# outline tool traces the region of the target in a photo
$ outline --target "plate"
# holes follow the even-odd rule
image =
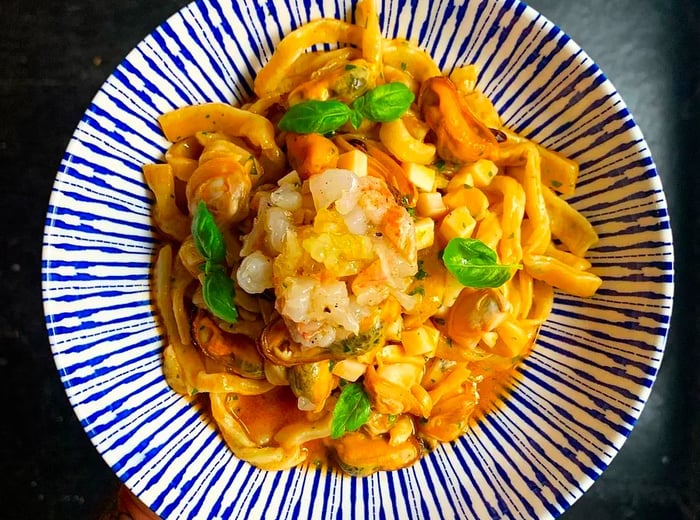
[[[95,447],[123,482],[162,518],[503,518],[554,518],[562,513],[589,488],[615,456],[636,423],[651,390],[663,353],[670,318],[673,292],[673,246],[664,193],[646,142],[619,95],[600,69],[566,34],[531,8],[512,0],[419,3],[395,0],[379,2],[384,36],[412,38],[435,57],[443,71],[464,63],[477,63],[482,72],[477,86],[491,98],[509,127],[580,162],[581,172],[576,195],[568,200],[594,224],[601,241],[588,255],[603,284],[595,297],[582,299],[557,293],[553,313],[493,412],[477,422],[465,436],[434,451],[411,468],[356,479],[333,472],[300,468],[281,472],[262,472],[231,455],[201,406],[170,391],[160,368],[163,344],[150,291],[149,271],[158,242],[150,218],[151,196],[142,178],[141,165],[160,160],[167,145],[155,119],[164,112],[188,104],[211,101],[242,103],[252,95],[252,79],[290,28],[320,16],[348,18],[353,5],[347,0],[317,0],[308,3],[207,0],[184,7],[143,40],[104,83],[76,128],[57,173],[45,225],[42,273],[46,322],[56,365],[74,410]]]

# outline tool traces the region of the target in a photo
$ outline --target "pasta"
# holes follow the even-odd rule
[[[555,288],[583,298],[594,294],[601,284],[584,255],[598,239],[591,224],[561,197],[573,193],[579,169],[574,162],[505,128],[491,102],[476,89],[477,68],[467,64],[445,76],[428,54],[410,41],[383,39],[373,2],[361,0],[357,6],[357,24],[327,19],[312,21],[287,35],[254,81],[255,98],[242,107],[211,103],[175,109],[158,119],[164,134],[172,143],[161,164],[143,165],[144,178],[154,194],[153,221],[163,240],[153,268],[153,291],[168,343],[163,353],[165,378],[175,392],[205,398],[222,436],[235,455],[265,470],[281,470],[301,464],[335,465],[350,474],[361,475],[407,467],[439,444],[457,439],[489,405],[518,362],[528,354],[540,326],[551,311]],[[326,43],[332,50],[314,50]]]

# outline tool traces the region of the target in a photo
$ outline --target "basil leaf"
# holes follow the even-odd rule
[[[331,100],[322,101],[318,100],[307,100],[291,106],[279,122],[278,125],[281,130],[302,134],[316,133],[323,134],[331,133],[341,127],[349,119],[351,110],[347,105],[339,101]]]
[[[413,92],[404,84],[400,82],[392,82],[377,87],[371,90],[356,100],[353,104],[353,108],[359,112],[369,120],[377,122],[387,122],[397,120],[409,109],[415,98]]]
[[[367,422],[370,416],[370,400],[361,382],[355,382],[344,386],[332,414],[331,433],[331,438],[336,439],[342,437],[346,432],[355,431]]]
[[[362,115],[359,111],[355,110],[351,110],[349,118],[352,125],[354,129],[358,129],[362,123],[363,119]]]
[[[447,268],[459,281],[463,285],[476,288],[498,288],[511,278],[513,269],[521,266],[498,264],[497,256],[495,251],[479,240],[470,238],[457,238],[450,239],[442,255],[442,260]]]
[[[217,226],[213,216],[204,202],[200,201],[192,221],[191,230],[194,242],[199,252],[205,259],[202,292],[204,302],[212,313],[219,318],[229,323],[236,323],[238,315],[234,302],[235,292],[233,282],[227,274],[225,267],[226,245],[223,234]]]
[[[207,261],[205,268],[205,274],[202,289],[203,300],[211,312],[217,317],[229,323],[236,323],[238,316],[234,301],[235,291],[232,279],[228,276],[223,266]]]
[[[226,246],[223,235],[217,226],[213,216],[209,211],[205,203],[201,200],[192,221],[191,230],[194,242],[200,254],[208,261],[215,263],[224,263],[226,254]]]

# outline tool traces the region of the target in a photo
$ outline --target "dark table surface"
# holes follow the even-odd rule
[[[54,366],[43,321],[40,287],[42,228],[53,178],[71,133],[97,89],[126,53],[160,22],[186,4],[186,0],[124,0],[109,2],[93,0],[0,0],[0,212],[0,293],[5,299],[0,305],[0,389],[3,425],[0,429],[0,460],[3,483],[0,487],[0,519],[95,519],[116,493],[119,482],[91,445],[71,409]],[[700,149],[700,2],[689,0],[532,0],[528,3],[560,26],[593,57],[621,93],[646,137],[656,161],[668,197],[676,250],[676,299],[666,355],[651,397],[628,442],[594,486],[563,517],[567,519],[700,519],[700,342],[698,338],[698,269],[692,267],[698,255],[700,228],[696,208]]]

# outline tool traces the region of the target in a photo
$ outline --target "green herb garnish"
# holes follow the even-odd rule
[[[355,110],[351,110],[350,113],[349,118],[350,122],[355,129],[359,128],[362,123],[363,119],[363,117],[361,113]]]
[[[199,205],[192,221],[191,230],[192,236],[197,249],[207,262],[218,264],[225,262],[226,247],[223,235],[217,226],[213,217],[202,200]]]
[[[513,269],[521,269],[520,265],[504,265],[498,263],[496,252],[478,239],[456,237],[450,240],[442,255],[442,260],[447,268],[458,280],[463,285],[476,288],[498,288],[511,278]]]
[[[336,439],[341,437],[347,432],[355,431],[367,422],[370,416],[370,400],[361,382],[354,382],[343,387],[340,395],[332,414],[331,433],[331,438]]]
[[[203,298],[207,306],[212,312],[215,315],[228,323],[235,323],[238,317],[237,310],[234,304],[235,291],[232,279],[228,275],[223,267],[218,263],[206,270],[202,291]]]
[[[404,84],[400,82],[392,82],[377,87],[371,90],[353,102],[353,108],[359,112],[366,118],[372,121],[381,122],[386,122],[393,121],[401,117],[408,109],[414,100],[414,95],[410,89]]]
[[[417,266],[418,268],[416,273],[414,276],[416,280],[422,280],[430,275],[429,274],[428,272],[424,270],[424,261],[422,260],[418,260],[417,262]]]
[[[425,294],[425,290],[423,286],[418,286],[414,288],[408,293],[409,296],[413,296],[418,294],[424,296]]]
[[[347,121],[350,116],[351,109],[345,104],[339,101],[331,100],[322,101],[318,100],[308,100],[291,106],[279,122],[279,128],[286,131],[302,134],[316,133],[323,134],[331,133],[341,127]]]
[[[349,121],[355,129],[362,123],[363,117],[375,122],[388,122],[400,118],[409,108],[415,97],[411,90],[405,84],[398,82],[393,82],[381,85],[365,93],[353,102],[351,107],[337,100],[307,100],[291,106],[278,123],[281,130],[302,134],[317,133],[325,135],[334,132]]]
[[[225,266],[226,246],[222,232],[218,228],[212,215],[204,202],[200,201],[193,219],[191,229],[193,239],[198,251],[205,258],[204,271],[204,280],[202,286],[202,295],[205,303],[211,312],[217,317],[229,323],[236,323],[238,315],[234,302],[235,291],[232,279],[228,276]]]

